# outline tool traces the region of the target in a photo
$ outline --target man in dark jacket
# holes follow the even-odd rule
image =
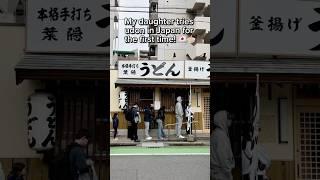
[[[140,120],[140,118],[139,109],[137,104],[133,104],[135,105],[131,108],[131,112],[132,116],[131,118],[132,130],[132,138],[135,142],[139,142],[138,137],[138,124]]]
[[[144,118],[145,132],[145,136],[146,140],[151,140],[152,138],[149,134],[150,123],[153,121],[153,111],[152,113],[153,104],[150,104],[152,105],[146,107],[144,113]]]
[[[78,180],[80,176],[87,173],[88,173],[89,175],[91,166],[93,163],[90,159],[89,161],[85,152],[85,148],[87,147],[89,140],[89,135],[88,130],[84,129],[81,129],[77,134],[74,141],[70,146],[69,158],[71,174],[73,178],[73,180]]]

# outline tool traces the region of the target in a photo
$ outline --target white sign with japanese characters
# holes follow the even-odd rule
[[[118,68],[119,78],[133,78],[131,79],[140,78],[166,79],[205,79],[210,80],[210,61],[177,61],[179,60],[173,61],[160,61],[156,60],[154,61],[119,61]]]
[[[210,62],[208,61],[185,61],[185,79],[210,79]]]
[[[27,35],[26,50],[30,52],[44,52],[91,53],[105,53],[110,50],[107,46],[109,43],[108,33],[109,29],[109,4],[104,0],[28,0],[27,9]]]
[[[156,60],[150,61],[132,61],[128,60],[130,61],[120,61],[118,62],[118,66],[119,78],[144,78],[165,79],[183,79],[184,77],[184,61],[160,61]]]
[[[120,91],[119,96],[119,108],[122,109],[127,109],[128,107],[128,95],[127,91]]]
[[[288,0],[248,0],[244,1],[241,1],[240,15],[240,54],[259,54],[282,55],[308,55],[306,56],[320,55],[320,1]]]

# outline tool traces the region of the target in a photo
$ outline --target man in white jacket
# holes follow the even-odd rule
[[[183,118],[184,112],[183,113],[182,103],[181,105],[182,100],[181,96],[178,96],[177,98],[177,102],[175,106],[175,110],[176,122],[176,134],[178,138],[183,138],[185,137],[181,135],[181,130]]]
[[[228,131],[228,127],[230,127],[231,123],[231,119],[228,118],[228,112],[226,111],[218,111],[214,116],[214,124],[216,127],[213,131],[210,141],[211,145],[211,179],[216,180],[231,180],[233,179],[231,171],[235,167],[235,163],[229,137]]]

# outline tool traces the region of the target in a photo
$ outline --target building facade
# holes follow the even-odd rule
[[[45,23],[55,22],[54,28],[58,30],[55,35],[49,37],[39,31],[36,37],[32,35],[32,28],[44,28],[49,24],[32,23],[42,21],[36,18],[39,9],[50,9],[51,3],[31,1],[27,5],[28,11],[27,18],[29,22],[25,25],[14,25],[0,24],[0,38],[4,41],[0,41],[2,83],[1,96],[1,114],[5,117],[0,120],[1,143],[0,162],[5,175],[9,173],[14,162],[23,162],[26,166],[25,180],[49,180],[49,164],[53,157],[63,151],[68,144],[72,143],[78,130],[82,128],[90,129],[94,138],[88,149],[88,155],[97,162],[98,173],[101,179],[109,178],[108,145],[107,131],[109,127],[107,121],[109,113],[107,95],[109,84],[107,71],[109,55],[106,51],[92,51],[88,44],[79,46],[85,36],[89,36],[89,32],[83,29],[83,36],[71,37],[70,32],[65,34],[63,30],[66,24],[68,26],[75,22],[71,19],[54,19]],[[95,1],[90,7],[77,2],[79,6],[85,6],[88,12],[86,19],[81,17],[77,23],[79,31],[84,24],[88,27],[97,24],[93,21],[99,21],[97,28],[103,36],[108,37],[103,27],[108,27],[107,21],[100,21],[102,17],[106,15],[107,5],[105,1]],[[51,96],[41,98],[42,108],[52,108],[52,115],[46,119],[41,116],[33,118],[32,113],[41,111],[40,105],[32,106],[32,96],[46,93]],[[53,5],[59,9],[70,7],[74,2],[67,1]],[[108,46],[100,36],[97,42],[99,49],[106,49],[100,46]],[[74,50],[81,47],[86,53]],[[43,105],[49,98],[52,103]],[[69,42],[68,46],[63,45],[64,40]],[[64,46],[63,51],[56,49]],[[35,144],[43,147],[35,148]],[[86,24],[83,21],[91,22]],[[100,11],[97,16],[96,11]]]
[[[177,43],[149,43],[149,48],[148,57],[143,58],[139,61],[132,61],[128,60],[124,61],[119,60],[117,68],[111,72],[111,83],[116,86],[110,87],[111,95],[111,115],[116,112],[120,113],[120,129],[127,129],[127,123],[123,115],[118,99],[120,92],[126,92],[127,96],[127,103],[130,108],[135,102],[139,105],[141,112],[147,106],[151,104],[155,104],[155,110],[157,110],[162,106],[166,107],[166,128],[174,128],[175,118],[174,110],[177,96],[181,96],[183,100],[183,106],[185,109],[188,103],[192,103],[192,108],[195,114],[195,125],[198,132],[208,133],[210,128],[210,106],[209,65],[210,45],[207,40],[210,29],[210,18],[207,11],[210,7],[210,1],[197,1],[189,0],[185,2],[174,0],[165,1],[163,0],[151,0],[149,4],[149,20],[162,19],[183,19],[192,20],[195,22],[189,27],[194,29],[191,33],[185,34],[177,34]],[[161,26],[157,27],[150,25],[148,29],[165,28],[176,28],[178,25],[168,26]],[[154,72],[154,67],[158,67],[160,73]],[[157,34],[149,34],[149,36],[164,36]],[[173,75],[179,71],[179,75],[175,76]],[[147,69],[148,73],[143,71]],[[140,128],[144,128],[142,124]],[[168,72],[171,70],[175,72]],[[193,75],[198,74],[198,76]]]
[[[242,143],[241,138],[249,131],[244,128],[252,122],[253,110],[255,106],[256,75],[259,74],[260,100],[260,117],[258,142],[271,159],[271,165],[266,175],[271,179],[304,179],[319,179],[317,172],[319,172],[318,124],[319,106],[318,86],[319,80],[319,52],[313,48],[318,42],[312,38],[315,33],[307,26],[313,22],[313,14],[307,12],[320,4],[316,2],[285,1],[278,5],[278,1],[253,1],[244,2],[222,1],[217,1],[212,12],[215,19],[213,33],[212,75],[211,84],[214,88],[211,92],[213,96],[213,113],[225,109],[236,115],[229,131],[233,150],[236,161],[236,167],[234,173],[234,179],[241,179]],[[302,8],[299,14],[294,15],[302,18],[299,25],[293,33],[291,33],[290,18],[286,19],[298,8]],[[283,23],[282,28],[275,31],[272,27],[273,12],[277,12],[277,16]],[[296,44],[289,40],[295,37],[306,39]],[[262,21],[258,25],[254,23],[257,17]],[[276,10],[272,8],[277,5]]]

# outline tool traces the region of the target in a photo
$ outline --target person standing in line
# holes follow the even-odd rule
[[[11,171],[7,177],[7,180],[24,180],[25,166],[25,164],[21,163],[15,163],[12,165],[12,169]]]
[[[88,130],[86,129],[82,129],[78,131],[78,132],[73,143],[68,147],[69,149],[69,158],[69,163],[71,172],[72,180],[78,180],[87,179],[92,176],[92,170],[93,162],[90,158],[89,160],[85,151],[88,145],[90,136]]]
[[[117,135],[118,133],[117,128],[118,130],[119,120],[118,113],[114,113],[112,120],[113,120],[114,135],[114,140],[118,140]]]
[[[212,134],[210,138],[210,151],[211,157],[210,155],[211,161],[210,159],[211,177],[215,180],[232,180],[233,178],[232,174],[232,170],[235,166],[235,163],[229,136],[228,129],[231,126],[232,120],[229,118],[230,116],[228,112],[224,110],[220,111],[218,111],[214,116],[214,124],[216,128],[214,129]]]
[[[158,139],[160,140],[164,140],[164,139],[166,136],[163,129],[163,125],[165,121],[165,106],[163,106],[159,109],[157,117],[158,129]]]
[[[131,119],[132,125],[132,138],[135,142],[139,142],[138,135],[138,125],[141,120],[141,118],[139,112],[139,108],[137,104],[135,103],[131,110],[132,115]]]
[[[177,102],[175,106],[175,110],[176,122],[176,134],[178,138],[183,138],[185,137],[181,135],[181,130],[183,118],[184,113],[183,112],[182,103],[181,105],[182,101],[181,95],[177,97]]]
[[[124,110],[125,118],[127,121],[127,138],[133,140],[132,135],[132,124],[131,120],[132,114],[131,109],[129,106],[128,108]]]
[[[187,126],[186,130],[187,134],[192,134],[192,127],[193,123],[192,125],[193,117],[193,112],[191,107],[191,103],[190,102],[186,109],[185,112],[186,110],[185,114],[186,112]]]
[[[146,107],[144,113],[144,117],[145,133],[145,139],[147,140],[151,140],[152,138],[149,134],[150,123],[152,122],[153,118],[153,114],[151,108],[153,107],[152,103],[151,105]]]

